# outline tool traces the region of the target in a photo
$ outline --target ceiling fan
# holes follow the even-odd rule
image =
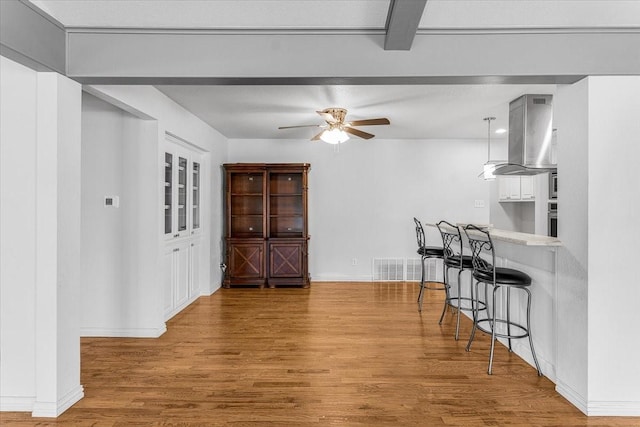
[[[315,127],[324,128],[321,132],[312,137],[311,141],[322,140],[331,144],[338,144],[344,142],[349,139],[349,134],[365,139],[372,139],[375,135],[355,128],[355,126],[389,125],[390,121],[386,118],[382,118],[359,120],[349,122],[345,122],[347,110],[343,108],[327,108],[321,111],[315,111],[325,120],[326,124],[291,126],[282,126],[277,129],[286,129],[306,127]]]

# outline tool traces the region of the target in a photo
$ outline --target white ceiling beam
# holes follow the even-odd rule
[[[386,25],[386,35],[384,45],[384,50],[410,50],[426,5],[427,0],[391,0],[388,13]]]
[[[385,35],[381,33],[368,34],[336,32],[305,34],[250,32],[241,33],[170,31],[127,31],[85,30],[68,32],[68,76],[84,83],[98,83],[135,81],[150,84],[175,84],[179,81],[226,82],[256,81],[265,84],[265,80],[275,79],[281,84],[295,83],[308,84],[320,80],[356,84],[358,79],[388,83],[417,83],[437,80],[443,84],[468,80],[473,78],[498,82],[518,78],[518,83],[528,83],[522,79],[531,78],[531,83],[550,82],[548,77],[562,79],[568,76],[640,74],[640,56],[628,52],[640,52],[640,31],[618,32],[567,33],[559,32],[512,33],[488,32],[418,32],[411,51],[386,51],[382,49]]]
[[[66,36],[64,26],[28,2],[15,0],[0,0],[0,54],[37,71],[54,71],[65,74],[66,57]]]

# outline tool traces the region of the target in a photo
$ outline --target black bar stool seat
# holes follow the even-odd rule
[[[428,246],[430,247],[426,247],[422,246],[424,247],[420,247],[417,251],[418,254],[425,257],[434,257],[441,258],[445,255],[444,254],[443,248]]]
[[[461,264],[464,269],[473,269],[472,257],[468,255],[462,255],[462,264],[460,261],[460,255],[449,255],[445,261],[445,265],[454,268],[458,268]]]
[[[501,285],[510,286],[529,286],[532,280],[530,276],[525,273],[515,269],[500,267],[495,267],[495,281]],[[478,270],[473,273],[474,278],[479,281],[492,283],[493,279],[493,273],[490,271],[484,271]]]

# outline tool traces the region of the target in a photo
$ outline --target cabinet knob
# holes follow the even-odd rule
[[[249,227],[249,231],[253,231],[253,227]]]

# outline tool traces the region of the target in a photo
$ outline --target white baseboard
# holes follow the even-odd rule
[[[56,402],[40,402],[36,401],[33,406],[32,417],[47,417],[54,418],[59,416],[77,402],[84,397],[83,385],[79,385]]]
[[[636,401],[590,401],[588,404],[588,416],[611,416],[632,417],[636,417],[640,416],[640,402]]]
[[[372,282],[372,275],[351,276],[339,275],[322,275],[318,276],[311,276],[311,282],[368,282]]]
[[[556,390],[560,395],[566,399],[577,408],[586,415],[589,415],[587,408],[587,401],[581,394],[574,390],[569,386],[561,381],[556,380]]]
[[[97,337],[130,338],[157,338],[166,332],[166,325],[163,323],[160,327],[154,328],[81,328],[80,333],[80,337]]]
[[[22,396],[18,397],[14,396],[0,396],[0,412],[31,412],[34,406],[35,401],[35,397],[31,396]]]

